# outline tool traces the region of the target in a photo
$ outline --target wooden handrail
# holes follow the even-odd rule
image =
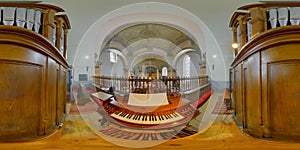
[[[291,2],[293,1],[282,2],[284,1],[279,2],[271,1],[273,2],[262,1],[261,3],[255,4],[250,4],[243,6],[239,7],[238,10],[247,10],[258,7],[261,8],[268,8],[275,7],[273,8],[284,7],[300,7],[300,2],[295,2],[297,1]]]
[[[18,2],[15,1],[11,2],[0,2],[0,6],[3,7],[19,7],[32,8],[36,8],[44,10],[48,10],[50,9],[55,11],[56,12],[65,12],[65,10],[57,6],[49,4],[40,4],[39,1],[35,2]]]

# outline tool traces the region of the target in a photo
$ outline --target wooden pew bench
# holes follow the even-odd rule
[[[228,91],[230,89],[225,88],[223,94],[223,98],[227,108],[227,110],[231,109],[231,100],[230,95]]]

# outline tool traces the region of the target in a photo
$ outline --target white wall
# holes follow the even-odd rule
[[[118,77],[124,76],[124,65],[121,59],[118,56],[117,63],[114,63],[110,62],[110,56],[109,51],[105,51],[107,52],[103,52],[100,57],[101,62],[100,71],[100,75],[103,76],[101,75],[108,76],[120,76]]]

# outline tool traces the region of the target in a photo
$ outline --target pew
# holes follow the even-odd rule
[[[230,89],[225,88],[223,92],[223,98],[227,108],[227,110],[231,109],[231,98],[228,90]]]

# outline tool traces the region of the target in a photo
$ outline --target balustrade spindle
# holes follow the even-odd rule
[[[237,43],[241,43],[241,32],[240,25],[237,25],[236,29],[237,33],[236,31],[237,35]],[[240,51],[240,44],[238,44],[238,51]]]
[[[289,8],[290,12],[290,19],[291,25],[299,25],[300,23],[300,7],[291,7]]]
[[[252,34],[252,28],[251,19],[248,19],[247,22],[247,40],[248,42],[251,38]]]
[[[34,18],[35,10],[33,9],[27,9],[27,17],[26,15],[27,20],[26,21],[27,29],[32,30],[33,28],[34,22]]]
[[[57,24],[55,23],[54,22],[54,26],[52,38],[54,40],[52,40],[54,45],[56,45],[56,34],[57,30],[56,32],[57,28]]]
[[[35,11],[34,24],[34,31],[38,33],[41,25],[41,11],[37,10]]]
[[[3,21],[4,25],[8,25],[12,26],[14,24],[15,18],[15,11],[16,7],[4,7],[3,10]]]
[[[26,21],[26,8],[17,8],[16,11],[16,22],[17,26],[22,27],[22,29],[25,25]]]
[[[269,19],[271,26],[271,28],[276,28],[277,26],[277,9],[276,8],[272,8],[270,9],[269,10]]]
[[[61,31],[60,42],[60,50],[63,54],[64,50],[64,30],[62,27]]]
[[[286,7],[281,7],[277,9],[278,11],[278,20],[281,27],[284,26],[286,26],[288,21],[288,8]]]

